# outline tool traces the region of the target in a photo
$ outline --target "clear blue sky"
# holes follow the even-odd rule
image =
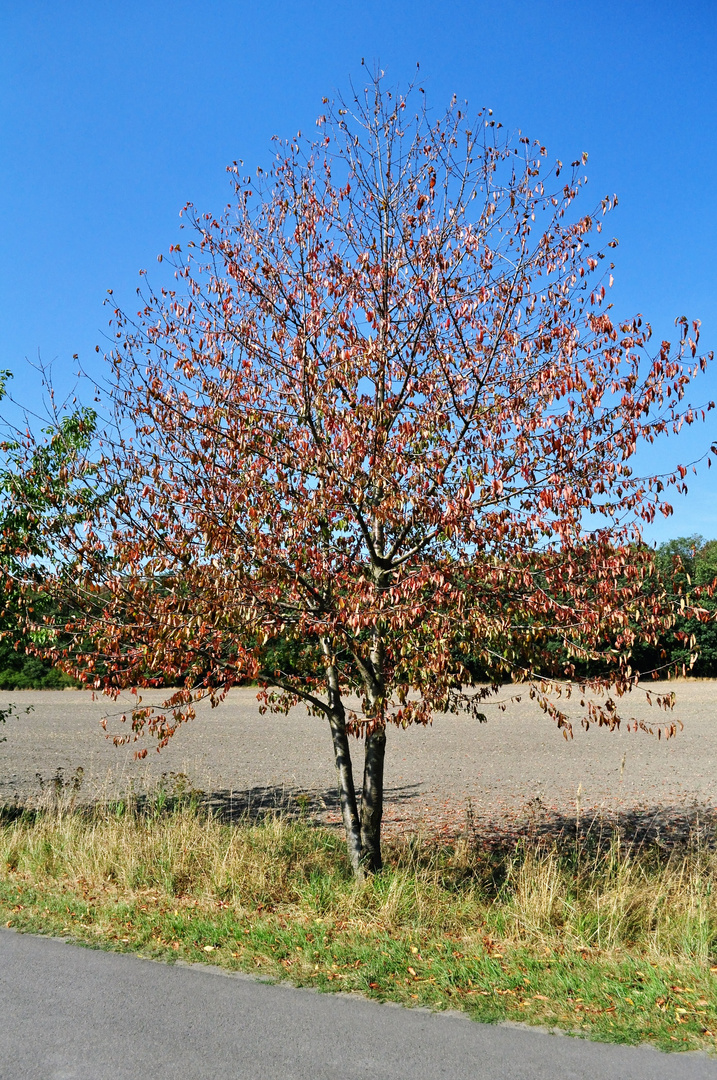
[[[453,0],[447,3],[383,0],[298,2],[229,0],[3,2],[0,6],[0,201],[3,212],[0,269],[0,366],[16,371],[15,391],[33,393],[23,358],[55,359],[55,378],[64,386],[73,369],[73,352],[91,369],[107,325],[106,290],[111,287],[121,305],[132,306],[139,268],[156,266],[156,255],[178,239],[178,210],[189,199],[202,209],[220,210],[231,194],[224,166],[241,156],[249,167],[268,162],[271,136],[312,130],[322,97],[361,79],[361,58],[380,64],[394,81],[406,83],[418,60],[430,103],[441,109],[454,91],[475,106],[491,106],[498,120],[546,143],[551,155],[567,161],[589,151],[586,207],[607,193],[618,192],[620,202],[609,227],[620,239],[613,297],[619,315],[641,312],[653,323],[657,340],[674,333],[673,319],[680,314],[702,318],[704,347],[717,349],[717,3],[713,0],[607,0],[601,4],[579,0]],[[717,538],[717,467],[692,478],[689,497],[677,500],[675,517],[649,531],[653,540],[697,532]],[[657,468],[698,455],[717,434],[717,413],[709,423],[655,452],[649,464]],[[695,402],[717,397],[717,366],[693,394]]]

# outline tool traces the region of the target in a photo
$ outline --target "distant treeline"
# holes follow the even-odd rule
[[[705,622],[678,616],[674,629],[664,636],[657,648],[636,647],[633,651],[634,667],[642,672],[665,665],[684,665],[686,673],[696,677],[717,677],[717,620],[713,618]],[[676,591],[679,586],[686,596],[698,589],[702,589],[698,604],[717,616],[717,594],[711,598],[703,590],[717,579],[717,540],[706,541],[700,536],[676,539],[663,544],[657,550],[658,571],[666,585]],[[677,641],[675,634],[679,632],[694,636],[697,649],[693,650]],[[694,663],[690,669],[690,652],[698,654]],[[681,569],[674,569],[681,564]]]
[[[45,661],[24,651],[23,642],[17,638],[5,637],[0,640],[0,691],[7,691],[31,689],[59,689],[79,685],[76,681],[57,668],[53,667]]]
[[[660,671],[666,673],[675,667],[695,677],[717,677],[717,618],[706,622],[679,616],[675,625],[656,646],[635,646],[632,656],[632,667],[642,672]],[[706,540],[699,536],[679,538],[662,544],[656,551],[657,571],[662,584],[676,596],[687,595],[717,579],[717,540]],[[79,685],[72,678],[43,660],[26,652],[23,640],[16,635],[9,633],[0,639],[0,691],[31,689],[56,689]],[[304,652],[312,649],[311,642],[302,647],[300,643],[275,639],[266,646],[266,664],[289,673],[297,671],[305,661]],[[550,671],[542,674],[556,674],[563,670],[567,660],[561,641],[556,641],[550,650],[554,658]],[[702,594],[699,601],[701,607],[717,614],[717,599]],[[468,665],[476,679],[490,678],[490,672],[484,672],[476,661],[473,665],[468,658]],[[589,673],[589,664],[575,664],[575,677]],[[695,647],[691,649],[681,638],[680,634],[694,637]],[[691,665],[691,655],[697,658]]]

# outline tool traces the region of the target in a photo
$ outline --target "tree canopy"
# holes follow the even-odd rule
[[[525,137],[507,137],[488,109],[472,116],[455,100],[435,119],[418,87],[403,97],[378,77],[348,101],[326,102],[317,138],[276,142],[273,165],[252,178],[232,164],[233,201],[220,217],[186,206],[186,238],[171,248],[154,287],[146,275],[137,314],[115,309],[111,355],[113,435],[107,427],[102,473],[113,495],[97,505],[87,527],[65,533],[73,579],[81,584],[80,611],[66,627],[73,644],[55,654],[73,674],[111,693],[151,681],[153,671],[182,681],[179,691],[157,710],[139,703],[131,718],[134,736],[148,726],[164,744],[204,693],[217,702],[237,681],[257,680],[263,707],[282,712],[300,701],[330,722],[344,819],[353,866],[379,867],[386,725],[426,724],[437,711],[465,709],[478,717],[499,681],[516,673],[567,735],[572,731],[561,680],[578,678],[586,723],[619,724],[618,698],[638,681],[631,657],[636,641],[655,645],[674,619],[674,599],[656,578],[653,555],[641,541],[641,525],[671,511],[666,492],[684,483],[684,466],[665,478],[635,472],[637,451],[699,417],[686,398],[688,384],[710,357],[698,357],[699,324],[678,319],[676,342],[652,345],[650,327],[640,316],[618,323],[608,300],[615,240],[603,231],[613,197],[580,214],[574,206],[584,184],[585,155],[566,168]],[[348,735],[364,738],[364,786],[355,793]],[[295,662],[285,671],[271,647],[278,640],[296,645]],[[558,671],[548,645],[557,638],[564,649]],[[474,686],[476,660],[489,684]]]

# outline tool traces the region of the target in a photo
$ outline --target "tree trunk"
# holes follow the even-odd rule
[[[346,724],[343,706],[338,709],[334,708],[329,716],[329,720],[333,742],[335,761],[337,770],[340,802],[350,861],[355,873],[360,876],[362,872],[362,848],[361,827],[358,812]]]
[[[366,736],[363,787],[359,814],[343,703],[341,699],[338,673],[329,642],[324,638],[322,648],[327,661],[328,713],[338,778],[339,797],[350,862],[358,878],[366,872],[373,873],[382,869],[380,835],[383,808],[384,766],[386,738],[383,716],[372,733]],[[375,646],[372,659],[375,666],[382,674],[382,646],[380,642]]]
[[[328,662],[326,669],[329,710],[328,716],[332,737],[338,781],[339,796],[350,861],[356,875],[361,876],[363,872],[361,857],[361,831],[345,717],[345,710],[341,699],[338,673],[334,660],[330,642],[326,639],[321,639],[322,650]]]
[[[381,726],[365,738],[365,760],[361,810],[361,860],[364,870],[370,873],[379,871],[382,867],[380,833],[383,807],[384,765],[386,738],[385,727]]]

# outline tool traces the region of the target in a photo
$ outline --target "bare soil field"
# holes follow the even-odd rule
[[[717,680],[688,680],[650,686],[651,691],[676,690],[677,703],[672,716],[685,726],[673,739],[660,740],[645,733],[576,728],[575,738],[568,742],[525,693],[520,701],[510,700],[520,688],[504,687],[505,712],[489,703],[485,725],[463,716],[438,715],[429,729],[389,730],[386,765],[388,831],[415,827],[442,832],[492,823],[494,827],[555,827],[601,815],[665,839],[697,824],[714,834],[717,805]],[[131,701],[115,703],[86,691],[28,691],[2,695],[0,709],[12,702],[20,712],[31,705],[33,712],[9,719],[0,732],[0,804],[33,802],[82,771],[81,800],[115,795],[132,783],[136,791],[148,790],[164,773],[169,787],[181,773],[219,809],[234,815],[271,806],[307,807],[324,821],[338,820],[331,743],[327,724],[298,706],[286,716],[260,715],[254,689],[235,689],[217,710],[200,703],[196,719],[179,730],[168,747],[157,753],[151,740],[116,748],[108,736],[125,730],[118,717]],[[644,694],[636,692],[622,702],[624,714],[653,721],[667,716],[647,704]],[[150,751],[144,760],[135,760],[134,753],[146,745]],[[353,743],[355,764],[360,765],[362,746]],[[99,723],[108,714],[107,736]]]

